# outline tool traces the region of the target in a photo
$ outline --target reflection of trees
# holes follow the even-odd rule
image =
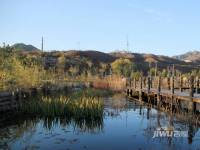
[[[86,132],[93,133],[97,133],[102,131],[103,127],[103,114],[101,117],[89,118],[73,118],[69,117],[55,118],[47,118],[43,119],[43,127],[50,130],[56,126],[60,126],[64,128],[65,128],[71,125],[74,129],[74,131]]]
[[[12,118],[12,120],[6,120],[5,122],[1,122],[1,123],[7,125],[0,128],[0,148],[2,147],[4,149],[9,149],[9,143],[13,142],[18,139],[18,138],[23,137],[23,141],[21,142],[26,142],[30,141],[30,140],[32,136],[35,131],[35,125],[36,120],[21,120],[23,119],[16,117],[18,118]]]
[[[133,109],[134,105],[133,107],[133,102],[132,102],[127,99],[121,94],[115,94],[110,98],[105,98],[104,103],[105,106],[104,113],[105,116],[114,117],[118,117],[120,116],[120,112],[126,112],[132,109]]]
[[[5,122],[1,122],[1,124],[5,124],[5,126],[1,126],[0,131],[0,150],[1,148],[5,149],[9,149],[9,143],[11,143],[19,139],[20,139],[20,141],[23,145],[26,144],[25,147],[30,144],[32,137],[36,131],[36,127],[39,123],[44,129],[51,130],[55,128],[53,127],[61,127],[66,128],[70,126],[74,127],[74,132],[81,132],[98,133],[102,131],[103,127],[103,113],[101,117],[89,118],[74,118],[70,117],[60,118],[28,118],[24,116],[18,117],[14,117],[8,121],[8,120]]]

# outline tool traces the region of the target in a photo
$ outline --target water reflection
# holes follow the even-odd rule
[[[100,117],[90,119],[88,118],[89,119],[83,118],[85,119],[68,118],[45,118],[41,119],[44,128],[50,130],[54,129],[56,127],[60,127],[58,126],[65,128],[69,126],[73,126],[75,132],[77,129],[80,132],[97,133],[102,131],[103,127],[103,113],[101,118],[98,118]]]
[[[123,149],[167,149],[197,149],[200,145],[200,133],[198,124],[192,123],[193,116],[187,116],[185,115],[168,113],[160,111],[143,103],[127,99],[119,94],[113,97],[105,98],[104,101],[104,112],[101,118],[87,119],[63,118],[39,118],[15,117],[3,125],[1,123],[0,134],[0,149],[92,149],[116,149],[114,150]],[[162,137],[152,138],[156,129],[166,129],[170,131],[188,131],[188,137]]]

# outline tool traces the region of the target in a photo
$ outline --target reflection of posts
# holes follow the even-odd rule
[[[142,105],[140,103],[139,112],[140,116],[142,113]]]
[[[143,79],[141,75],[140,79],[139,88],[139,100],[142,101],[142,81]]]
[[[174,124],[173,126],[173,114],[171,112],[169,115],[169,127],[172,128],[173,128]]]
[[[171,131],[172,133],[173,129],[173,117],[172,113],[170,113],[169,118],[169,131]],[[168,139],[169,141],[169,145],[173,144],[172,143],[172,138],[171,135]]]
[[[147,120],[149,120],[150,116],[150,110],[151,110],[148,106],[147,111]]]
[[[194,135],[194,130],[192,125],[190,124],[189,123],[188,136],[188,144],[192,144]]]
[[[161,127],[160,118],[160,111],[157,111],[157,128],[160,128]]]

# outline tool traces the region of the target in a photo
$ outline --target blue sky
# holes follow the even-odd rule
[[[83,50],[90,49],[106,52],[117,50],[126,49],[126,40],[128,34],[129,44],[129,50],[133,52],[161,54],[170,56],[183,53],[190,50],[200,50],[200,0],[114,0],[0,0],[0,43],[5,42],[11,44],[22,42],[28,44],[32,44],[40,48],[41,42],[41,37],[44,36],[45,41],[44,50],[56,50],[81,49]]]

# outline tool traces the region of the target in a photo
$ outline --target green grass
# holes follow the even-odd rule
[[[45,117],[69,117],[77,120],[84,119],[94,119],[98,117],[101,118],[103,115],[103,102],[102,97],[110,95],[110,91],[91,89],[86,89],[84,90],[79,90],[71,93],[70,95],[66,96],[51,97],[49,96],[41,96],[31,99],[28,101],[24,102],[21,106],[19,110],[20,113],[26,114],[34,116]]]
[[[100,116],[103,112],[103,105],[102,100],[98,99],[100,98],[85,97],[81,97],[75,100],[67,97],[61,96],[62,97],[55,98],[47,97],[43,97],[39,100],[36,100],[34,99],[21,105],[20,111],[26,114],[41,116],[48,117],[67,116],[72,116],[75,118],[91,118]]]
[[[113,92],[109,90],[97,89],[92,88],[88,88],[84,90],[79,90],[71,94],[70,97],[73,97],[71,98],[76,99],[82,97],[105,97],[110,96],[114,93]]]
[[[113,94],[110,90],[101,90],[89,88],[88,89],[73,91],[68,91],[68,93],[58,92],[51,95],[44,96],[42,93],[39,93],[30,99],[21,104],[18,112],[19,116],[30,118],[39,118],[44,120],[44,125],[47,129],[51,129],[51,128],[55,122],[59,122],[64,125],[68,125],[72,123],[74,127],[78,127],[78,128],[92,132],[101,130],[103,126],[103,112],[104,106],[102,98],[106,96],[109,96]]]

